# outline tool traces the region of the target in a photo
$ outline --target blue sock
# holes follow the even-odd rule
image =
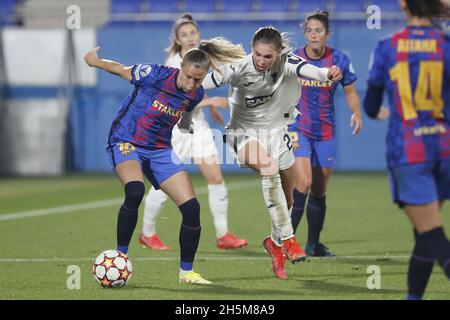
[[[193,270],[193,263],[191,262],[180,261],[180,269],[184,271],[189,271]]]
[[[181,263],[188,263],[191,265],[186,267],[192,268],[192,264],[195,258],[195,256],[199,243],[201,233],[200,218],[200,205],[195,197],[190,200],[179,206],[179,209],[182,215],[182,220],[180,228],[179,240],[180,248],[180,259]],[[184,270],[191,270],[189,269],[184,269],[182,264],[181,269]]]
[[[138,210],[129,210],[122,205],[119,212],[117,223],[117,248],[121,247],[122,248],[128,248],[130,242],[135,228],[137,223],[138,217]]]
[[[422,300],[422,298],[418,296],[415,296],[411,294],[408,294],[406,299],[409,300]]]
[[[325,204],[326,197],[318,197],[310,193],[307,206],[308,231],[308,239],[307,244],[315,244],[319,243],[320,236],[323,226],[325,217],[326,207],[326,202]]]
[[[125,254],[128,249],[128,247],[138,220],[138,209],[144,195],[145,191],[145,187],[143,182],[139,181],[131,181],[126,184],[124,188],[125,195],[125,199],[123,204],[120,208],[117,221],[117,248],[121,248],[127,250],[125,251],[117,249]]]
[[[291,216],[291,221],[293,228],[294,234],[295,234],[304,212],[305,204],[307,196],[308,193],[303,193],[299,191],[298,191],[295,187],[293,196],[294,200]]]
[[[407,278],[408,290],[408,300],[416,300],[421,299],[424,293],[428,283],[433,267],[434,263],[434,259],[423,240],[419,237],[416,231],[414,229],[414,234],[416,242],[412,253],[409,262],[408,274]]]
[[[446,276],[450,279],[450,241],[447,239],[442,226],[420,234],[419,233],[418,237],[426,246],[434,259],[436,259],[443,270]]]
[[[118,245],[117,248],[117,250],[125,254],[127,254],[128,250],[128,246],[122,246]]]

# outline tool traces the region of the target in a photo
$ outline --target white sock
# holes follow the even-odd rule
[[[283,190],[281,182],[281,178],[279,174],[262,177],[262,186],[265,203],[271,217],[273,226],[272,228],[275,232],[274,236],[278,233],[281,240],[285,240],[293,236],[293,230],[290,215],[287,206],[287,202]]]
[[[164,204],[168,198],[167,194],[161,190],[162,189],[157,190],[152,187],[145,198],[145,202],[143,220],[143,225],[142,232],[146,237],[150,237],[156,233],[156,221],[162,209]]]
[[[275,223],[271,218],[271,238],[275,245],[282,246],[282,243],[281,236],[279,228],[277,228]]]
[[[208,192],[209,204],[211,212],[213,217],[216,233],[217,238],[221,237],[228,232],[227,218],[228,204],[228,194],[227,189],[224,182],[220,184],[208,184]]]
[[[180,269],[180,276],[183,276],[193,271],[193,269],[189,270],[186,270]]]
[[[281,237],[280,231],[276,226],[275,222],[271,219],[271,237],[274,243],[279,246],[281,247],[283,244]],[[291,209],[288,209],[289,216],[291,216],[293,207],[289,208]]]

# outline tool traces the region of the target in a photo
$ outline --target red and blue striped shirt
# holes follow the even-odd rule
[[[375,51],[368,81],[370,85],[383,88],[387,91],[390,109],[390,118],[387,139],[387,158],[389,167],[407,164],[422,163],[427,161],[450,157],[450,37],[441,31],[432,27],[415,27],[409,26],[383,40],[379,41]]]
[[[135,87],[131,94],[126,97],[112,124],[108,140],[108,145],[117,141],[128,142],[136,146],[149,149],[160,149],[171,148],[171,144],[172,130],[181,117],[184,111],[190,111],[204,98],[204,89],[201,87],[195,91],[187,93],[177,87],[176,81],[180,69],[153,64],[140,64],[134,66],[132,70],[132,78],[131,82]]]
[[[338,50],[328,47],[322,57],[318,59],[313,59],[308,56],[306,50],[306,46],[296,50],[295,54],[306,60],[309,63],[319,67],[329,67],[336,65],[340,68],[343,74],[343,79],[339,82],[322,82],[303,77],[298,78],[301,82],[301,96],[297,108],[300,113],[297,117],[295,124],[291,125],[290,128],[294,127],[308,137],[318,140],[329,140],[333,138],[335,134],[335,121],[334,94],[339,83],[343,86],[349,85],[356,81],[357,78],[349,59],[345,54]]]

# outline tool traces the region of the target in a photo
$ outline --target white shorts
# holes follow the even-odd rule
[[[177,125],[172,129],[172,143],[173,149],[178,157],[183,160],[198,158],[205,158],[218,155],[217,148],[214,139],[213,133],[201,109],[196,110],[192,120],[194,133],[193,134],[181,132]]]
[[[246,165],[239,161],[237,155],[240,151],[249,141],[254,140],[258,141],[260,145],[264,148],[268,155],[278,162],[279,170],[285,170],[289,168],[294,164],[295,160],[293,149],[287,127],[280,128],[267,130],[268,129],[226,129],[226,143],[232,150],[236,157],[237,162],[242,168]]]

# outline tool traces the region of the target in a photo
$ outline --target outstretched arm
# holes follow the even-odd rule
[[[223,116],[221,114],[217,109],[218,108],[227,108],[228,106],[228,99],[224,97],[214,96],[216,97],[209,97],[205,96],[205,97],[196,107],[196,108],[205,107],[209,107],[212,118],[216,123],[223,124],[224,122]]]
[[[210,72],[205,78],[202,83],[202,87],[203,86],[205,90],[208,90],[216,88],[221,86],[222,85],[218,83],[214,76],[214,72]]]
[[[353,127],[353,131],[352,134],[357,134],[361,131],[362,125],[362,119],[361,115],[360,100],[355,87],[353,83],[343,87],[344,88],[344,92],[346,96],[347,102],[352,114],[350,122],[350,127]]]
[[[241,66],[233,64],[225,64],[220,66],[215,70],[207,75],[203,81],[202,84],[205,90],[217,88],[223,86],[227,84],[233,83],[234,80],[240,78],[240,70]]]
[[[227,98],[223,97],[216,96],[212,97],[209,97],[205,95],[205,98],[195,107],[198,108],[206,107],[223,108],[227,108],[228,106],[228,102]]]
[[[307,77],[324,82],[329,80],[334,82],[342,79],[342,72],[339,67],[333,66],[330,68],[320,68],[308,63],[300,67],[299,75]]]
[[[292,53],[289,53],[286,58],[286,63],[285,65],[289,73],[298,77],[302,76],[306,77],[323,82],[327,82],[329,80],[334,82],[341,80],[343,76],[342,72],[339,67],[334,65],[330,68],[320,68],[307,62],[306,60]]]
[[[115,75],[119,76],[125,80],[130,81],[132,80],[131,72],[133,67],[131,66],[128,67],[114,61],[105,59],[100,59],[97,53],[100,49],[100,47],[97,47],[85,54],[84,59],[87,64],[91,67],[95,67],[103,70]]]

